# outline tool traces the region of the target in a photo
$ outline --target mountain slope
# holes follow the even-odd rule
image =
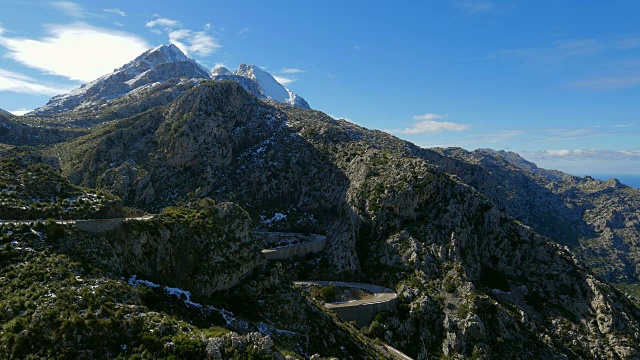
[[[399,312],[380,319],[390,331],[380,336],[416,357],[451,356],[501,358],[581,358],[634,358],[640,355],[640,311],[628,298],[592,275],[573,254],[504,214],[512,203],[487,191],[490,175],[484,168],[438,152],[423,149],[378,131],[371,131],[317,112],[275,103],[262,103],[234,82],[208,82],[190,89],[166,106],[100,126],[91,134],[51,148],[51,152],[60,155],[64,173],[77,183],[109,189],[122,196],[125,203],[151,210],[182,202],[191,203],[203,197],[235,202],[248,211],[254,226],[277,230],[312,231],[327,234],[326,267],[317,266],[324,260],[305,259],[291,263],[286,269],[291,276],[315,276],[350,277],[397,289],[402,293]],[[524,182],[530,179],[508,164],[496,165],[495,175],[519,174]],[[531,191],[551,191],[531,185]],[[280,221],[260,221],[274,218],[278,212]]]
[[[5,110],[0,108],[0,115],[12,115],[12,114]]]
[[[0,113],[0,143],[4,144],[20,146],[33,146],[46,145],[64,141],[87,133],[87,131],[82,129],[76,129],[64,128],[40,119],[36,118],[17,117],[9,113],[5,114]]]
[[[285,359],[284,354],[298,358],[316,353],[341,358],[361,359],[386,358],[374,343],[354,328],[339,322],[319,305],[310,302],[285,283],[279,267],[267,268],[257,246],[259,242],[249,235],[249,217],[240,207],[229,203],[215,203],[209,198],[189,208],[169,208],[154,217],[127,219],[116,228],[100,233],[83,231],[71,222],[31,220],[27,222],[0,222],[0,322],[0,358],[109,359],[113,358],[244,359]],[[73,187],[64,181],[46,159],[31,153],[12,153],[1,159],[0,169],[11,173],[0,172],[0,194],[20,199],[46,199],[52,203],[41,207],[50,208],[59,202],[75,219],[94,216],[99,203],[91,200],[92,190]],[[75,197],[85,197],[78,202],[89,206],[79,207]]]

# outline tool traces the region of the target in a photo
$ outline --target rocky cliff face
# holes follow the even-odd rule
[[[423,157],[441,166],[447,172],[457,175],[460,179],[488,197],[505,213],[532,227],[536,231],[564,245],[568,246],[600,276],[608,281],[630,283],[639,283],[640,273],[638,269],[640,229],[640,191],[624,185],[613,179],[605,182],[588,177],[582,178],[562,173],[543,170],[513,154],[481,150],[470,152],[460,149],[442,149],[438,152],[424,152]]]
[[[50,151],[60,154],[63,171],[76,183],[110,189],[123,197],[124,203],[152,210],[181,201],[192,202],[206,196],[222,201],[234,201],[249,212],[253,226],[268,226],[274,229],[313,229],[328,236],[326,255],[333,277],[348,276],[398,289],[404,294],[399,313],[382,320],[389,329],[381,335],[412,355],[423,358],[436,356],[504,358],[538,358],[542,357],[631,358],[639,356],[640,312],[629,299],[592,275],[572,253],[522,224],[525,220],[546,225],[548,229],[566,229],[558,234],[568,241],[591,234],[589,228],[577,227],[577,236],[569,230],[584,219],[577,209],[583,196],[572,198],[558,189],[539,185],[540,177],[523,174],[522,170],[495,157],[479,159],[477,163],[462,159],[460,154],[422,149],[381,132],[367,130],[316,111],[259,101],[235,82],[210,82],[188,90],[169,104],[96,129],[91,135],[57,146]],[[612,211],[608,226],[625,224],[631,220]],[[592,194],[606,198],[606,189]],[[542,222],[548,218],[559,219],[557,223]]]
[[[143,279],[151,280],[173,287],[190,290],[195,297],[208,298],[213,294],[236,286],[253,271],[266,261],[258,255],[261,250],[249,234],[250,219],[244,210],[231,203],[222,203],[195,211],[180,209],[167,210],[161,215],[149,220],[127,220],[118,230],[102,235],[88,235],[72,239],[74,244],[91,263],[118,274],[134,274]]]

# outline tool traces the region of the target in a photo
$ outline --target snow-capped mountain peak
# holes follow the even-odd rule
[[[274,100],[282,102],[291,103],[293,93],[281,84],[277,82],[273,76],[267,72],[254,65],[241,64],[235,73],[237,75],[252,79],[258,83],[265,96]]]
[[[116,72],[136,65],[142,63],[150,67],[169,62],[186,61],[191,60],[174,45],[170,44],[171,45],[163,45],[150,49],[146,51],[130,62],[114,70]]]
[[[32,113],[40,115],[67,111],[81,107],[92,106],[124,95],[143,86],[176,78],[203,79],[210,79],[209,71],[192,59],[188,58],[177,46],[171,44],[156,47],[146,51],[130,62],[116,69],[111,73],[105,75],[66,94],[58,95],[54,97],[43,107],[37,109]]]
[[[233,73],[226,68],[227,67],[220,67],[216,68],[212,71],[212,75],[214,76],[219,75],[232,75]]]
[[[246,78],[253,80],[257,83],[262,94],[267,98],[281,102],[304,108],[310,108],[308,103],[302,98],[281,84],[269,73],[254,65],[241,64],[238,69],[234,74]]]

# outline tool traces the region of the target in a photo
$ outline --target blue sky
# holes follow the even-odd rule
[[[241,63],[255,64],[274,74],[282,83],[306,99],[314,108],[370,128],[385,130],[424,147],[458,146],[471,150],[484,147],[514,151],[544,167],[582,174],[597,173],[640,174],[640,2],[634,0],[588,1],[512,1],[472,0],[410,1],[180,1],[118,0],[62,1],[0,0],[0,108],[11,111],[32,109],[45,104],[50,97],[98,77],[131,60],[147,48],[172,42],[209,69],[222,65],[234,70]]]

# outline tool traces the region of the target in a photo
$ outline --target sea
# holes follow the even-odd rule
[[[605,181],[611,178],[616,178],[622,183],[629,186],[640,189],[640,174],[582,174],[577,176],[583,176],[588,175],[594,178]]]

